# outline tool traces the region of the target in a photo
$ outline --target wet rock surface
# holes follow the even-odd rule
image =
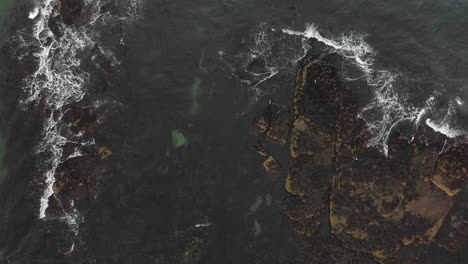
[[[413,124],[402,123],[395,127],[388,141],[388,157],[375,149],[366,147],[369,136],[365,123],[358,116],[358,104],[352,90],[343,82],[339,72],[340,58],[334,54],[323,56],[309,54],[303,61],[298,71],[294,93],[290,107],[270,103],[256,122],[260,137],[267,141],[284,143],[290,150],[289,170],[285,178],[285,188],[291,195],[284,211],[295,224],[297,232],[303,236],[308,257],[311,263],[427,263],[420,253],[432,247],[442,247],[459,255],[467,241],[466,218],[454,212],[460,194],[465,186],[468,158],[468,141],[460,138],[450,139],[422,124],[415,130]],[[452,233],[441,242],[438,234],[444,224],[450,226]],[[267,153],[269,146],[265,145],[259,153]],[[282,114],[282,109],[290,109],[289,115]]]
[[[85,150],[81,150],[80,154],[75,157],[69,158],[58,167],[55,176],[55,182],[53,188],[55,196],[60,199],[69,200],[93,199],[96,194],[97,194],[99,181],[109,176],[111,172],[107,163],[103,160],[107,158],[113,153],[106,147],[100,147],[98,148],[93,146]]]
[[[59,0],[56,8],[60,13],[64,24],[69,25],[75,24],[81,16],[83,7],[83,0]]]

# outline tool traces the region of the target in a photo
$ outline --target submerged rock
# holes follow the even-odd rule
[[[60,13],[64,24],[69,25],[75,24],[80,17],[82,13],[84,2],[83,0],[59,0],[56,8]]]

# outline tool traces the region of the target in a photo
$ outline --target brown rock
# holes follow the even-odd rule
[[[460,192],[464,188],[465,182],[468,177],[468,140],[464,139],[455,139],[444,148],[437,161],[436,169],[431,180],[437,187],[446,192],[449,196],[453,196]]]
[[[110,149],[104,146],[102,147],[100,147],[98,151],[99,154],[101,159],[103,160],[107,158],[111,155],[112,155],[112,153]]]
[[[444,221],[454,205],[454,195],[463,189],[468,167],[468,143],[459,139],[450,141],[442,151],[446,138],[423,124],[412,138],[408,138],[413,128],[402,124],[395,128],[388,142],[388,158],[374,148],[367,148],[369,135],[364,122],[358,116],[358,105],[351,90],[341,83],[335,58],[330,55],[319,59],[306,57],[298,71],[289,120],[282,111],[287,107],[269,105],[257,122],[258,131],[264,138],[283,143],[289,142],[290,161],[288,174],[285,180],[285,189],[291,194],[284,212],[293,220],[297,232],[305,236],[308,249],[317,253],[313,263],[373,263],[417,263],[419,254],[415,253],[426,245],[434,242]],[[319,226],[329,223],[331,234],[325,239],[319,231]],[[322,248],[323,254],[313,250],[318,244]],[[398,262],[403,256],[407,256],[406,262]],[[345,252],[354,262],[342,256]],[[261,156],[267,152],[257,150]],[[270,157],[265,162],[271,162]]]
[[[272,172],[276,173],[280,171],[280,169],[281,169],[279,165],[273,156],[269,156],[263,163],[263,166],[267,172]]]
[[[289,131],[289,112],[286,107],[269,103],[268,107],[265,110],[256,122],[257,130],[259,134],[270,140],[282,143],[286,143]]]

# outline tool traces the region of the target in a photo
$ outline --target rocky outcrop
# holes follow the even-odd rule
[[[93,199],[97,193],[99,182],[106,177],[110,176],[111,172],[107,161],[113,153],[107,146],[101,146],[94,144],[75,144],[71,142],[65,145],[64,150],[64,159],[60,164],[55,173],[55,182],[53,186],[54,193],[57,198],[64,200],[74,200]],[[84,139],[91,138],[98,130],[100,125],[98,118],[101,109],[93,107],[82,106],[78,104],[71,105],[63,120],[68,123],[74,133],[81,134]]]
[[[65,28],[69,26],[78,26],[83,25],[86,21],[87,17],[84,13],[85,6],[83,0],[58,0],[53,14],[50,18],[48,22],[48,26],[55,36],[62,37],[64,33]]]
[[[106,173],[105,168],[97,169],[99,158],[97,155],[88,155],[71,158],[60,165],[55,174],[55,182],[53,188],[56,197],[67,200],[80,200],[88,198],[93,198],[97,191],[97,182],[101,174]]]
[[[83,0],[59,0],[56,8],[60,13],[62,20],[64,24],[69,25],[76,24],[78,21],[82,13],[83,7]]]
[[[450,140],[438,157],[434,174],[432,176],[431,181],[438,187],[446,192],[449,196],[453,196],[460,192],[464,187],[466,178],[468,178],[468,140],[459,138],[454,140]]]
[[[267,108],[264,111],[263,115],[256,122],[257,126],[257,130],[258,134],[270,140],[282,143],[286,143],[288,135],[289,129],[289,111],[287,108],[277,105],[269,104]]]
[[[413,138],[408,138],[409,125],[403,123],[395,128],[388,141],[388,158],[375,149],[366,147],[369,135],[364,121],[358,117],[358,104],[351,89],[341,82],[341,76],[337,69],[340,64],[340,57],[334,54],[320,57],[309,55],[304,60],[298,71],[291,107],[270,104],[257,120],[257,128],[263,138],[274,142],[289,143],[290,153],[289,172],[285,179],[285,188],[291,195],[285,213],[295,222],[296,230],[304,236],[310,252],[319,244],[322,251],[321,257],[310,255],[311,263],[350,263],[350,258],[360,259],[360,263],[418,263],[417,257],[409,259],[408,254],[435,242],[436,236],[456,201],[455,196],[463,189],[468,167],[468,142],[463,139],[449,139],[422,124]],[[283,109],[291,109],[286,119]]]

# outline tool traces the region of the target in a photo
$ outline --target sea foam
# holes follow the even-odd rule
[[[457,107],[463,105],[463,103],[460,98],[457,97],[453,102],[450,102],[446,112],[442,118],[437,119],[427,118],[424,122],[435,131],[445,135],[450,138],[453,138],[462,136],[466,137],[468,136],[468,132],[460,128],[458,124],[456,123]]]
[[[317,40],[332,48],[337,53],[349,60],[360,69],[368,85],[372,88],[373,96],[369,104],[362,108],[359,113],[359,117],[366,121],[369,130],[372,136],[368,143],[368,146],[377,148],[385,154],[388,153],[387,141],[390,134],[395,125],[404,120],[409,120],[414,121],[421,117],[422,109],[412,106],[407,100],[406,96],[397,91],[395,84],[399,74],[391,70],[379,68],[376,64],[376,56],[377,52],[365,41],[365,36],[357,32],[353,32],[341,35],[335,38],[328,38],[323,36],[315,25],[308,24],[305,31],[296,31],[288,29],[283,29],[283,33],[291,35],[298,35],[308,39],[312,38]]]
[[[32,38],[30,42],[24,42],[23,45],[27,45],[38,62],[36,70],[23,80],[23,94],[19,104],[21,108],[26,109],[29,105],[41,102],[47,115],[45,116],[41,142],[37,146],[36,151],[37,155],[43,155],[47,157],[44,166],[45,186],[44,192],[40,199],[39,219],[45,218],[49,199],[53,194],[52,188],[55,181],[54,175],[63,154],[63,146],[71,140],[76,140],[77,135],[70,137],[71,131],[64,131],[65,127],[62,120],[64,106],[82,100],[86,93],[85,89],[89,74],[81,69],[81,60],[78,55],[85,50],[92,48],[95,42],[92,25],[78,28],[64,27],[61,37],[56,37],[48,26],[48,21],[59,13],[54,7],[57,3],[52,0],[46,0],[40,6],[36,7],[39,18],[34,23],[32,27]],[[93,16],[97,16],[96,12]]]
[[[218,51],[219,58],[229,67],[232,75],[243,83],[248,85],[253,95],[253,101],[256,102],[260,98],[269,93],[261,86],[279,74],[285,74],[293,75],[296,65],[306,54],[310,47],[307,41],[295,38],[286,38],[280,31],[266,23],[262,23],[252,29],[248,37],[242,40],[243,50],[228,51],[222,50]]]
[[[430,104],[434,100],[434,96],[430,96],[426,101],[426,105],[417,107],[409,101],[407,87],[398,82],[402,73],[392,69],[387,69],[377,63],[377,53],[365,40],[365,35],[358,32],[343,33],[337,36],[324,36],[314,24],[308,24],[303,32],[290,29],[278,29],[270,26],[266,23],[263,23],[253,29],[248,39],[243,40],[243,49],[234,55],[230,55],[223,51],[219,52],[220,58],[226,61],[231,70],[232,74],[242,82],[248,84],[254,92],[254,100],[267,94],[261,86],[265,82],[280,74],[286,73],[296,68],[297,64],[307,53],[311,47],[309,40],[314,39],[330,47],[332,51],[339,54],[356,67],[362,74],[357,78],[343,77],[348,81],[363,79],[371,89],[372,96],[368,104],[361,108],[358,115],[361,119],[365,120],[371,136],[367,146],[376,148],[386,155],[389,153],[387,144],[390,134],[397,124],[403,121],[413,122],[415,129],[423,122],[435,130],[450,137],[465,135],[466,133],[459,129],[454,128],[453,120],[454,114],[449,112],[444,119],[437,122],[426,117],[437,110]],[[253,72],[248,67],[257,61],[263,62],[263,71]],[[459,105],[464,104],[459,97],[454,100]],[[282,32],[284,36],[278,36],[277,32]],[[297,37],[301,39],[300,43],[296,41]]]
[[[62,159],[71,157],[63,157],[63,147],[69,142],[75,143],[82,146],[94,144],[94,140],[84,140],[81,133],[73,133],[63,119],[66,105],[81,101],[87,93],[87,86],[90,74],[82,69],[80,56],[85,52],[90,52],[99,41],[100,33],[97,28],[105,28],[106,23],[112,23],[114,18],[109,13],[101,14],[100,9],[105,2],[98,0],[84,0],[87,12],[91,12],[88,23],[79,27],[71,26],[63,26],[61,30],[62,36],[55,36],[48,24],[50,20],[59,15],[56,9],[57,0],[44,0],[31,10],[28,16],[33,22],[32,26],[18,31],[12,40],[19,49],[15,54],[20,62],[27,56],[32,55],[38,63],[35,71],[24,79],[22,85],[23,93],[19,103],[20,109],[26,109],[33,105],[40,106],[44,116],[44,122],[42,130],[42,138],[36,148],[36,155],[41,156],[44,161],[42,165],[44,189],[39,201],[38,219],[48,220],[46,213],[50,197],[54,195],[53,188],[55,181],[55,173]],[[142,10],[143,4],[142,0],[119,0],[128,10],[125,14],[115,19],[130,23],[136,20]],[[70,209],[65,210],[62,205],[63,215],[59,218],[67,223],[76,236],[79,224],[78,220],[79,214],[71,202]],[[104,49],[98,45],[99,49],[112,63],[117,61],[111,52]],[[81,155],[79,149],[70,155]],[[71,250],[75,247],[73,243]]]

